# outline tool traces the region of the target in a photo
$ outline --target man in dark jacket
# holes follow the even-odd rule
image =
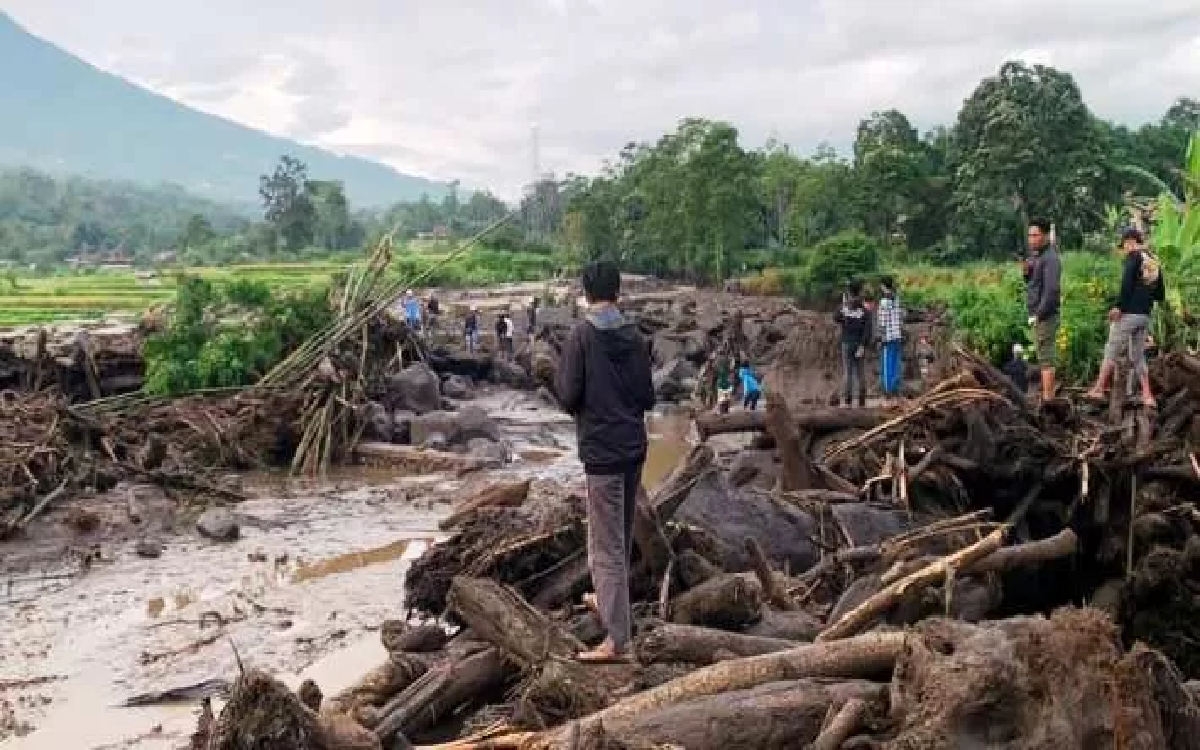
[[[851,407],[853,395],[857,392],[859,407],[865,407],[866,387],[863,375],[865,351],[871,339],[872,329],[872,317],[870,311],[864,306],[861,294],[861,285],[857,282],[852,282],[848,287],[841,306],[834,316],[834,320],[841,326],[841,349],[844,374],[844,404]]]
[[[1097,380],[1087,394],[1090,399],[1104,400],[1114,372],[1116,361],[1127,347],[1133,373],[1140,384],[1143,404],[1150,409],[1157,406],[1151,388],[1146,359],[1146,344],[1151,313],[1156,302],[1161,302],[1165,297],[1165,287],[1159,260],[1144,247],[1142,234],[1137,228],[1129,228],[1122,233],[1122,250],[1125,254],[1119,296],[1109,313],[1109,330],[1104,357]]]
[[[1037,362],[1040,368],[1042,400],[1047,403],[1054,398],[1056,389],[1055,372],[1057,357],[1057,338],[1060,322],[1061,284],[1061,259],[1051,239],[1051,224],[1043,220],[1034,220],[1029,226],[1027,239],[1031,257],[1024,262],[1027,285],[1027,308],[1029,325],[1033,328]]]
[[[626,320],[616,305],[620,290],[620,270],[611,262],[601,261],[589,264],[583,271],[582,282],[589,309],[586,319],[576,325],[561,352],[555,388],[562,407],[575,418],[580,457],[585,469],[587,489],[588,557],[595,593],[592,603],[606,629],[608,637],[598,648],[580,654],[579,659],[594,661],[627,660],[631,658],[632,621],[630,611],[629,576],[633,523],[648,439],[644,416],[655,404],[648,345],[633,322]]]

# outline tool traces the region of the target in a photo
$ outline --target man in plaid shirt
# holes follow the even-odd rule
[[[881,367],[882,390],[885,402],[892,406],[899,397],[902,378],[901,354],[902,350],[902,314],[895,288],[895,281],[890,277],[886,277],[881,280],[881,297],[878,307],[878,326],[883,344]]]

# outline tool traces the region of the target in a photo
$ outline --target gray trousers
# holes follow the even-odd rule
[[[586,475],[588,533],[587,542],[588,562],[595,592],[598,614],[616,649],[621,652],[628,648],[632,639],[632,625],[629,584],[630,564],[633,546],[633,527],[641,481],[642,463],[621,474],[604,475],[590,474]]]
[[[1145,354],[1146,343],[1150,318],[1146,315],[1130,314],[1123,314],[1119,320],[1110,324],[1104,355],[1107,360],[1116,363],[1127,352],[1131,365],[1131,375],[1137,377],[1147,369]]]

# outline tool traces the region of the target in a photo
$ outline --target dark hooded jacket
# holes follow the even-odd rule
[[[615,308],[604,308],[576,325],[561,352],[555,386],[560,404],[576,421],[580,458],[588,474],[610,474],[621,473],[645,459],[648,439],[643,415],[655,406],[655,394],[651,376],[649,347],[634,323],[629,321]]]

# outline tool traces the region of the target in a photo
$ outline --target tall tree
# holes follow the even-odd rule
[[[288,155],[283,155],[271,175],[261,175],[259,192],[264,205],[264,219],[273,226],[278,236],[282,238],[288,251],[297,251],[312,242],[315,233],[316,223],[316,211],[308,188],[307,169],[304,163]]]
[[[1097,183],[1102,172],[1093,121],[1072,76],[1050,67],[1007,61],[996,76],[985,78],[963,105],[954,130],[953,145],[955,225],[961,236],[983,249],[997,251],[1020,243],[1020,228],[1033,216],[1045,216],[1056,222],[1069,241],[1078,241],[1085,229],[1100,222],[1101,215],[1097,201]]]

